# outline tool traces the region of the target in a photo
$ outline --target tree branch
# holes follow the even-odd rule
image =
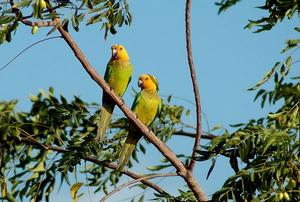
[[[181,130],[180,131],[176,131],[172,134],[174,135],[183,136],[194,138],[196,137],[196,134],[194,133],[188,132]],[[212,140],[213,139],[218,136],[211,134],[206,133],[208,134],[202,134],[205,132],[202,132],[201,138],[204,139]]]
[[[58,18],[53,18],[52,20],[48,21],[43,21],[33,22],[29,20],[26,19],[32,17],[32,15],[28,15],[30,16],[22,17],[18,20],[20,21],[24,24],[28,26],[34,27],[32,26],[45,27],[54,26],[61,21],[58,20]],[[17,18],[18,17],[19,17],[21,13],[20,9],[18,8],[17,7],[13,0],[9,0],[11,1],[9,2]],[[44,14],[46,12],[50,10],[48,10],[47,11],[43,11]],[[60,7],[56,7],[51,10],[55,9]]]
[[[56,24],[60,22],[58,18],[54,18],[53,20],[45,21],[41,21],[33,22],[23,18],[24,19],[20,19],[21,22],[26,25],[29,26],[34,27],[32,26],[45,27],[53,26],[58,25]]]
[[[61,153],[65,153],[71,151],[66,149],[65,148],[52,146],[50,145],[46,145],[32,139],[25,138],[21,138],[19,141],[47,150],[50,150],[55,151]],[[125,170],[121,172],[134,179],[140,179],[139,181],[140,181],[147,186],[152,188],[161,194],[167,193],[160,187],[154,183],[151,182],[146,179],[142,179],[144,177],[143,176],[135,174],[135,173]],[[84,160],[109,168],[113,170],[117,169],[118,167],[116,164],[98,160],[98,159],[91,157],[88,156],[83,158]]]
[[[139,182],[143,180],[148,180],[154,178],[161,177],[178,176],[176,173],[165,173],[161,174],[155,174],[139,178],[140,179],[136,179],[123,184],[118,187],[114,189],[101,199],[99,202],[103,202],[113,195],[114,194],[119,191],[135,183]]]
[[[193,61],[192,51],[191,40],[190,19],[191,1],[192,0],[186,0],[185,18],[186,36],[186,47],[187,51],[189,68],[192,81],[193,89],[195,97],[196,109],[196,114],[197,122],[196,133],[192,154],[192,158],[188,169],[192,171],[195,165],[195,158],[197,154],[198,153],[196,153],[200,143],[201,134],[202,130],[201,121],[201,112],[200,95],[196,76],[195,67]]]
[[[139,120],[136,116],[125,104],[122,99],[115,94],[115,93],[105,81],[102,77],[100,77],[79,48],[68,32],[64,30],[60,25],[58,29],[62,36],[70,47],[77,58],[90,76],[103,90],[120,109],[131,122],[148,140],[150,142],[169,160],[176,169],[178,174],[184,179],[199,201],[206,201],[207,199],[205,194],[190,171],[186,169],[184,165],[176,156],[160,139],[156,137],[154,133]]]

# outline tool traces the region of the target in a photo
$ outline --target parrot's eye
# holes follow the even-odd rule
[[[149,80],[149,77],[144,78],[147,80]]]
[[[124,49],[122,47],[118,50],[122,51]]]

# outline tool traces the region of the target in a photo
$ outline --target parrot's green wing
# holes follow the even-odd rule
[[[152,125],[155,119],[160,115],[162,107],[162,99],[160,99],[160,101],[156,110],[156,114],[154,118],[150,124],[149,125],[151,128],[152,126]]]
[[[108,63],[104,76],[105,81],[108,81],[111,74],[112,72],[111,67]]]
[[[141,92],[139,92],[135,97],[135,98],[132,105],[131,109],[133,112],[138,103],[141,97]]]

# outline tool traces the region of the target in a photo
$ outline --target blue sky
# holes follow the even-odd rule
[[[258,102],[253,104],[254,93],[245,91],[262,78],[263,74],[278,61],[283,60],[285,56],[279,54],[284,45],[285,40],[297,37],[297,33],[293,31],[296,21],[282,22],[271,31],[258,34],[253,34],[251,30],[243,29],[249,19],[257,19],[267,14],[253,7],[260,6],[262,1],[255,0],[242,2],[221,15],[217,15],[217,8],[212,1],[193,1],[191,17],[192,25],[192,39],[193,53],[200,90],[202,107],[209,126],[204,122],[203,126],[204,130],[220,124],[227,128],[231,124],[245,121],[265,115],[270,108],[261,109]],[[159,0],[137,1],[130,0],[133,17],[132,26],[118,29],[118,35],[110,35],[106,41],[103,38],[103,33],[98,25],[86,27],[82,24],[80,33],[70,32],[97,71],[103,75],[111,53],[109,48],[113,44],[123,44],[127,49],[134,67],[134,75],[128,91],[124,98],[127,104],[131,105],[133,98],[130,92],[131,87],[137,89],[137,77],[142,73],[150,73],[156,76],[160,83],[160,95],[170,95],[194,101],[186,54],[184,28],[184,10],[185,2],[176,0]],[[21,56],[4,70],[0,72],[0,99],[19,99],[18,110],[28,110],[30,106],[29,95],[37,93],[39,89],[47,89],[52,85],[57,94],[63,94],[70,98],[74,95],[78,95],[84,100],[90,102],[101,102],[102,91],[87,74],[76,59],[66,43],[60,39],[55,39],[40,44],[32,48]],[[49,29],[40,29],[37,35],[32,35],[28,27],[20,26],[12,42],[0,45],[0,66],[5,64],[24,48],[36,41],[44,38]],[[204,180],[211,162],[198,163],[195,172],[199,182],[207,194],[211,194],[220,187],[226,178],[232,174],[227,162],[220,158],[209,180]],[[190,139],[175,136],[167,145],[177,153],[190,154],[193,143]],[[146,166],[158,163],[161,156],[152,146],[148,146],[148,153],[138,165],[132,169],[142,174]],[[184,187],[184,183],[181,179],[172,177],[158,183],[172,193],[176,193],[176,189]],[[64,186],[60,193],[55,192],[52,199],[59,202],[70,199],[68,187]],[[174,103],[183,105],[192,110],[192,117],[186,120],[191,124],[195,124],[194,106],[179,99],[173,99]],[[134,190],[123,190],[109,200],[114,201],[136,194]],[[92,194],[93,201],[97,201],[102,197],[102,193]],[[82,201],[90,200],[87,193],[83,188],[84,196]],[[152,198],[152,190],[147,190],[147,197]],[[118,109],[115,114],[122,115]]]

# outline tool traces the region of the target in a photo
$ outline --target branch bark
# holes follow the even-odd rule
[[[54,26],[58,24],[60,21],[59,22],[58,18],[56,18],[52,20],[46,21],[39,21],[33,22],[29,20],[23,18],[23,19],[20,20],[22,23],[28,26],[34,27],[32,26],[45,27]]]
[[[177,131],[176,131],[172,134],[175,135],[188,137],[195,138],[196,136],[196,134],[191,132],[188,132],[181,130]],[[202,134],[205,132],[202,132],[201,138],[204,139],[212,140],[213,139],[218,136],[215,135],[206,133],[207,134]]]
[[[162,174],[155,174],[147,176],[142,177],[138,179],[133,180],[123,184],[118,187],[114,189],[101,199],[99,202],[103,202],[105,201],[114,194],[119,191],[131,185],[141,181],[144,180],[152,179],[154,178],[161,177],[178,176],[176,173],[164,173]]]
[[[25,138],[21,138],[21,140],[20,141],[25,143],[28,144],[33,145],[42,149],[55,151],[61,153],[65,153],[70,151],[66,149],[65,148],[52,146],[43,144],[32,139]],[[150,187],[155,190],[159,193],[162,194],[167,193],[160,187],[154,183],[151,182],[146,179],[141,179],[144,177],[143,176],[135,174],[135,173],[125,170],[121,172],[134,179],[137,179],[147,186]],[[101,161],[95,158],[87,156],[87,157],[82,158],[85,160],[111,169],[114,170],[118,168],[117,164]]]
[[[197,122],[196,133],[192,154],[192,158],[188,169],[192,171],[195,165],[195,158],[197,154],[197,150],[200,144],[200,141],[202,129],[201,123],[202,125],[201,118],[201,110],[200,95],[197,81],[195,68],[193,60],[192,51],[191,39],[190,20],[191,0],[186,0],[185,18],[186,38],[186,46],[188,58],[188,62],[190,71],[190,75],[192,80],[193,89],[195,98],[196,108],[196,114]]]
[[[176,169],[178,174],[184,179],[189,187],[193,192],[199,201],[206,201],[207,199],[205,194],[193,175],[192,174],[168,147],[159,139],[155,135],[149,128],[144,125],[126,105],[121,98],[117,96],[114,92],[101,76],[99,76],[95,70],[91,65],[85,56],[79,48],[68,32],[67,32],[59,25],[58,29],[64,39],[70,47],[77,58],[90,76],[103,90],[120,109],[131,122],[148,140],[150,142],[169,160]]]

